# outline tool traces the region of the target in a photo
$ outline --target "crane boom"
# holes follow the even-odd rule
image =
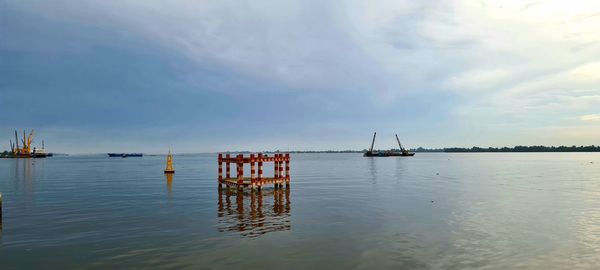
[[[374,136],[373,137],[371,146],[369,152],[372,152],[373,150],[375,140],[376,136],[376,132],[374,132]]]
[[[27,145],[28,143],[27,148],[30,149],[31,147],[31,145],[33,141],[34,129],[32,129],[27,139]]]
[[[405,151],[401,144],[397,134],[395,134],[395,136],[399,145],[401,151]]]
[[[19,147],[19,143],[17,130],[15,130],[15,137],[16,149],[18,152]]]

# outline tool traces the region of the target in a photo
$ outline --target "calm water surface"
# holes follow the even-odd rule
[[[3,229],[0,233],[0,269],[128,269],[144,268],[165,269],[333,269],[596,269],[600,268],[600,153],[431,154],[418,154],[413,158],[365,158],[358,154],[292,154],[292,187],[288,190],[265,189],[260,193],[244,193],[218,188],[216,181],[216,155],[179,155],[174,158],[176,174],[170,179],[163,174],[165,156],[121,159],[102,156],[74,156],[32,160],[0,159],[0,190],[3,194]]]

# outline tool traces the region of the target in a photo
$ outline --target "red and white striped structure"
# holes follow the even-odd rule
[[[256,154],[252,153],[246,158],[243,154],[239,154],[232,158],[229,153],[224,156],[220,152],[218,155],[218,177],[219,185],[233,186],[241,188],[246,187],[256,188],[260,189],[264,185],[273,183],[275,188],[282,187],[284,183],[288,187],[290,183],[290,154],[288,153],[283,154],[277,153],[270,156],[260,153]],[[274,177],[263,177],[263,162],[274,162]],[[250,163],[250,177],[244,177],[244,163]],[[237,173],[235,178],[232,178],[230,174],[230,164],[235,164]],[[226,169],[226,174],[223,178],[223,163],[225,163]],[[285,164],[285,175],[284,172],[284,162]]]

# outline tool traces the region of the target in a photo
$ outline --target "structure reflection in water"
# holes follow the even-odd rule
[[[238,231],[241,235],[249,237],[257,237],[266,233],[280,231],[286,231],[291,229],[291,213],[290,188],[268,189],[257,191],[246,191],[239,189],[223,188],[219,187],[218,192],[218,228],[219,232]]]
[[[168,193],[171,194],[172,188],[173,178],[173,174],[165,174],[165,176],[167,184]]]
[[[14,175],[11,175],[15,181],[15,188],[18,190],[22,190],[26,197],[28,201],[31,201],[34,192],[34,185],[39,173],[43,173],[45,161],[40,161],[36,159],[14,159],[15,165]]]
[[[167,187],[168,197],[171,198],[172,190],[173,178],[174,174],[168,173],[169,174],[165,174],[166,184],[167,182]]]

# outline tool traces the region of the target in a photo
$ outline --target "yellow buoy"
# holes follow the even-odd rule
[[[170,151],[168,152],[167,158],[166,167],[164,171],[165,174],[171,174],[175,173],[175,172],[172,165],[172,155]]]

